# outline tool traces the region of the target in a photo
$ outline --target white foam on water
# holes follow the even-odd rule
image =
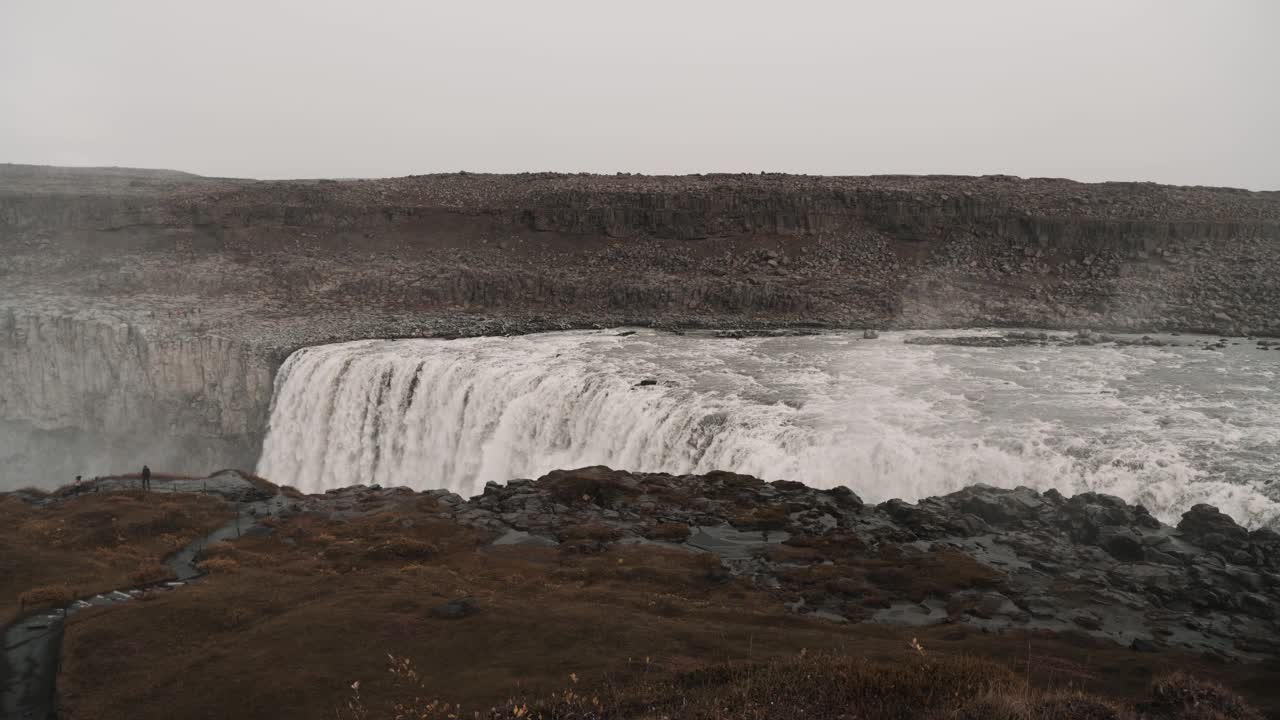
[[[271,420],[258,473],[311,492],[358,483],[451,489],[465,495],[478,494],[485,482],[537,476],[553,469],[599,464],[640,471],[683,473],[722,469],[825,487],[846,484],[870,501],[944,494],[975,483],[1109,493],[1143,505],[1168,522],[1198,502],[1209,502],[1250,526],[1276,523],[1280,513],[1272,480],[1280,471],[1280,396],[1273,358],[1251,348],[1216,354],[1193,348],[975,348],[903,345],[902,338],[922,333],[888,333],[876,342],[844,334],[799,338],[729,340],[641,332],[624,338],[613,332],[560,333],[512,338],[364,341],[304,349],[291,356],[279,374]],[[636,387],[645,378],[658,380],[656,386]]]

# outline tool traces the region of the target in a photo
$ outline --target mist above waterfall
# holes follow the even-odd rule
[[[1145,505],[1168,521],[1198,502],[1211,502],[1254,526],[1276,521],[1280,507],[1265,485],[1280,445],[1280,396],[1270,358],[1249,348],[1222,354],[1191,348],[971,348],[903,345],[899,333],[869,342],[845,333],[810,337],[731,340],[641,332],[625,337],[611,331],[460,340],[364,341],[303,349],[289,358],[277,378],[275,399],[259,472],[274,481],[314,491],[360,483],[450,489],[465,495],[480,493],[485,482],[537,476],[552,469],[597,464],[642,471],[695,472],[723,469],[820,486],[848,485],[868,500],[917,499],[977,483],[1111,493]]]

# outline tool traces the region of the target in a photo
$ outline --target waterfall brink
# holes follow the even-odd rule
[[[633,469],[688,472],[747,465],[760,444],[786,444],[786,416],[795,411],[767,407],[729,417],[727,402],[689,402],[692,392],[675,384],[638,385],[651,371],[621,357],[608,361],[576,347],[516,340],[507,340],[505,349],[490,341],[369,341],[305,349],[292,356],[280,372],[274,409],[259,472],[309,492],[358,483],[450,489],[466,495],[480,493],[486,481],[502,481],[561,468],[605,463]]]
[[[456,340],[363,341],[302,349],[289,358],[277,376],[271,418],[258,473],[310,493],[356,484],[404,485],[419,489],[446,488],[467,496],[481,493],[486,482],[539,476],[553,469],[602,464],[635,471],[684,473],[730,470],[770,479],[797,479],[817,488],[845,484],[870,501],[944,494],[975,483],[1109,493],[1147,506],[1156,516],[1171,522],[1197,502],[1211,502],[1249,525],[1276,523],[1280,507],[1267,485],[1280,444],[1280,394],[1267,353],[1210,354],[1191,347],[1166,349],[1038,347],[1000,349],[903,345],[899,333],[871,342],[850,335],[736,340],[640,333],[586,332]]]

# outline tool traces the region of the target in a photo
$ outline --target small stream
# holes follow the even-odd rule
[[[65,623],[70,616],[83,609],[132,601],[145,590],[174,590],[199,579],[201,575],[196,560],[207,545],[237,537],[259,526],[262,519],[283,510],[286,500],[282,495],[270,499],[238,504],[237,516],[207,535],[187,545],[166,559],[164,564],[174,574],[174,580],[110,591],[79,599],[66,607],[43,610],[23,616],[3,631],[3,654],[0,658],[0,720],[54,720],[57,716],[56,680],[60,665],[60,653]]]

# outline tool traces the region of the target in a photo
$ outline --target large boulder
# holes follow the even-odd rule
[[[1197,504],[1185,513],[1177,527],[1184,539],[1205,549],[1219,553],[1228,560],[1240,564],[1254,564],[1260,559],[1250,552],[1250,536],[1248,531],[1239,525],[1230,517],[1211,505]]]
[[[614,470],[604,466],[593,466],[571,470],[556,470],[544,476],[537,481],[540,486],[548,488],[553,499],[568,506],[581,503],[593,504],[603,508],[612,508],[625,499],[634,497],[640,494],[638,480],[628,472]]]
[[[1047,503],[1033,490],[1023,487],[1012,490],[1004,490],[982,485],[977,485],[953,494],[948,498],[955,500],[958,508],[979,518],[992,526],[1001,527],[1013,525],[1020,525],[1024,522],[1035,519],[1046,507]]]
[[[1078,541],[1091,544],[1097,544],[1103,527],[1112,527],[1147,528],[1154,529],[1160,527],[1160,523],[1141,505],[1130,505],[1119,497],[1098,493],[1087,492],[1076,495],[1067,500],[1063,507],[1064,513],[1059,520],[1061,527],[1072,535]]]
[[[1183,514],[1182,519],[1177,526],[1179,531],[1185,536],[1196,538],[1215,533],[1235,541],[1247,541],[1249,534],[1247,530],[1240,526],[1229,516],[1219,511],[1216,507],[1206,504],[1197,504]]]

